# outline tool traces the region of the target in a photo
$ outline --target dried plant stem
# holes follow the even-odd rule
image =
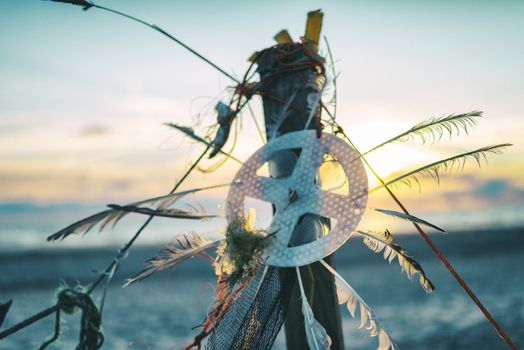
[[[493,326],[499,335],[508,345],[513,350],[517,350],[516,346],[497,322],[478,298],[469,287],[467,284],[458,273],[449,261],[435,244],[416,222],[413,224],[419,233],[455,278],[457,281],[469,296],[478,307]],[[408,211],[387,185],[386,189],[395,202],[396,202],[403,212],[409,215]]]
[[[435,253],[461,286],[472,300],[477,305],[484,315],[493,326],[501,338],[506,342],[510,349],[517,350],[516,346],[478,298],[469,287],[441,251],[418,224],[414,222],[412,222],[415,228]],[[380,183],[385,187],[389,194],[405,214],[411,215],[406,208],[378,174],[374,170],[365,158],[360,153],[344,131],[339,126],[339,131],[350,144],[361,156],[361,158]],[[328,114],[329,112],[325,107],[324,109]]]
[[[230,79],[237,83],[241,83],[237,79],[228,73],[223,69],[187,45],[175,37],[165,31],[159,27],[153,24],[148,23],[140,19],[135,17],[113,9],[98,5],[94,3],[91,3],[93,8],[97,8],[103,10],[119,15],[134,21],[142,24],[162,34],[175,42],[199,58],[211,66]]]
[[[119,250],[117,255],[107,267],[99,276],[91,286],[87,289],[87,293],[91,294],[98,286],[117,266],[122,258],[126,255],[128,251],[144,230],[155,216],[150,216],[142,225],[131,239]],[[54,305],[24,320],[1,332],[0,333],[0,340],[52,314],[53,313],[58,311],[58,306]],[[186,172],[175,185],[169,194],[174,193],[196,167],[211,147],[209,144],[202,153],[192,164]]]
[[[333,97],[331,103],[333,107],[333,112],[329,114],[329,115],[332,120],[332,130],[334,129],[335,125],[337,109],[337,81],[338,75],[335,69],[335,64],[331,49],[328,40],[326,36],[324,36],[324,41],[325,41],[331,68],[333,77],[332,78],[333,90],[334,88]],[[323,108],[327,108],[326,107],[323,103]]]
[[[257,120],[253,110],[250,104],[249,103],[247,104],[248,110],[252,119],[255,124],[257,131],[262,142],[264,145],[266,142],[266,140],[264,136],[260,126]]]

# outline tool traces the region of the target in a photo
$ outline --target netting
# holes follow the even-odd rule
[[[261,266],[252,281],[228,310],[224,317],[209,337],[205,346],[205,350],[242,349],[271,349],[284,321],[290,296],[295,282],[294,269],[269,267],[264,275],[264,266]]]

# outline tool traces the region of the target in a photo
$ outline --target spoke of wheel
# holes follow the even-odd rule
[[[309,180],[313,183],[315,177],[319,166],[321,162],[321,158],[319,158],[324,156],[320,155],[314,152],[314,148],[305,146],[301,148],[301,151],[299,157],[292,175],[293,178],[299,180],[300,178]],[[310,180],[310,176],[313,176]]]

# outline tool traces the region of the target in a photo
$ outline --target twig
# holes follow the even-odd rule
[[[264,137],[260,126],[258,122],[250,104],[248,102],[247,106],[250,114],[254,122],[260,138],[263,144],[267,143]]]
[[[107,11],[124,17],[134,21],[142,24],[160,33],[169,38],[193,54],[211,66],[224,75],[237,83],[241,83],[238,80],[228,73],[223,69],[208,59],[201,54],[190,47],[186,44],[170,34],[165,31],[161,28],[153,24],[147,22],[135,17],[116,10],[95,4],[91,1],[92,7]]]
[[[332,119],[333,124],[332,125],[333,129],[336,120],[337,104],[337,80],[338,76],[335,69],[335,64],[331,50],[328,40],[326,36],[324,36],[324,38],[326,45],[327,49],[333,76],[332,81],[334,91],[333,93],[333,97],[331,102],[333,106],[333,113],[329,114]]]

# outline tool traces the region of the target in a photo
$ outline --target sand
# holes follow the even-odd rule
[[[399,235],[395,240],[415,256],[437,288],[434,294],[426,295],[416,280],[409,281],[396,262],[389,265],[381,256],[366,249],[359,238],[353,238],[336,255],[337,268],[374,310],[380,320],[402,349],[505,349],[505,345],[477,308],[421,239],[414,235]],[[197,333],[190,328],[202,322],[211,301],[214,278],[213,272],[205,260],[193,259],[176,269],[127,288],[121,288],[124,279],[139,271],[144,260],[153,256],[158,247],[142,246],[133,249],[109,288],[103,319],[103,327],[106,340],[103,349],[179,349]],[[524,346],[524,229],[509,229],[431,235],[471,287],[517,344]],[[101,270],[112,259],[117,247],[106,248],[11,251],[0,253],[0,301],[15,300],[4,324],[5,328],[35,312],[52,305],[56,288],[62,279],[71,285],[91,282],[96,276],[95,270]],[[53,317],[49,317],[0,342],[0,349],[35,349],[53,330]],[[358,329],[358,322],[350,319],[347,309],[342,310],[346,349],[376,349],[378,339],[369,337],[366,330]],[[77,314],[64,317],[66,326],[59,341],[48,349],[73,349],[77,342],[79,318]],[[283,337],[279,336],[274,349],[284,349]],[[94,293],[97,301],[101,293]]]

